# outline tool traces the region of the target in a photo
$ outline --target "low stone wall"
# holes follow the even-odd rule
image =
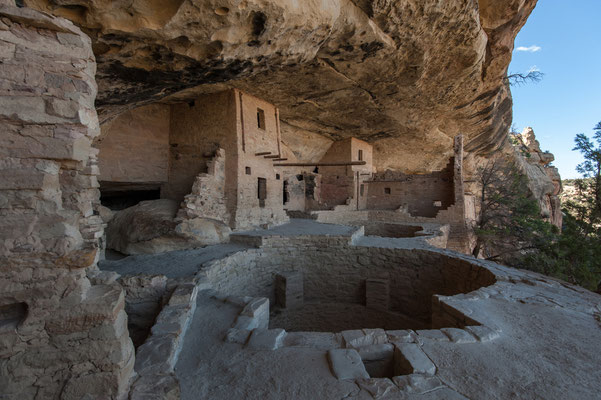
[[[364,223],[365,235],[370,236],[376,236],[398,238],[405,238],[418,236],[418,232],[423,231],[423,227],[418,225],[395,224],[389,223]]]
[[[416,217],[402,210],[389,210],[335,211],[315,211],[310,214],[317,222],[334,224],[357,225],[366,225],[366,230],[368,225],[376,225],[380,223],[388,224],[392,223],[399,224],[415,224],[426,227],[431,227],[443,225],[449,225],[448,232],[444,233],[446,239],[442,240],[427,241],[429,244],[437,247],[446,248],[468,254],[471,250],[470,244],[471,234],[467,227],[463,213],[463,208],[453,205],[446,209],[439,211],[435,218],[420,217]]]

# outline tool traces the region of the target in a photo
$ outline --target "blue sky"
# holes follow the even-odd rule
[[[554,153],[556,159],[553,164],[557,166],[563,179],[579,177],[574,167],[583,160],[578,152],[570,151],[574,146],[574,138],[577,133],[584,133],[592,137],[594,126],[601,121],[601,0],[540,0],[527,22],[516,38],[512,62],[509,68],[509,73],[521,72],[526,73],[533,67],[546,74],[541,82],[512,87],[514,104],[513,113],[513,124],[521,132],[524,127],[532,126],[543,150],[548,150]]]

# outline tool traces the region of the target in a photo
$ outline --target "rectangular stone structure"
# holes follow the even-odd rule
[[[299,308],[303,306],[304,300],[303,273],[297,271],[295,272],[286,272],[276,275],[276,283],[275,288],[276,304],[283,308]]]
[[[388,280],[382,279],[366,279],[366,308],[373,309],[383,311],[387,311],[389,307],[389,285]]]

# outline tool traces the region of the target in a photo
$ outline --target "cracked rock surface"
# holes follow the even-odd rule
[[[466,136],[467,150],[486,154],[502,145],[511,119],[511,97],[504,80],[515,37],[536,4],[536,0],[401,0],[319,0],[304,1],[282,0],[91,0],[25,0],[25,5],[71,19],[91,36],[98,63],[99,94],[96,103],[102,122],[125,110],[150,102],[189,100],[200,94],[234,86],[271,101],[280,108],[284,141],[292,142],[299,137],[323,137],[333,140],[354,136],[374,144],[378,169],[394,168],[417,172],[442,168],[449,159],[452,138],[460,132]],[[323,144],[316,140],[315,154]],[[310,158],[311,150],[302,153]]]

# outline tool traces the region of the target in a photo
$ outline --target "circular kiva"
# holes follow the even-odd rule
[[[345,330],[368,328],[399,329],[423,329],[449,327],[462,327],[462,322],[454,320],[440,310],[433,308],[433,294],[448,296],[470,292],[495,283],[495,275],[477,263],[447,252],[423,249],[378,248],[348,245],[342,241],[321,237],[288,245],[275,243],[269,246],[244,251],[214,262],[206,272],[215,289],[227,295],[261,297],[269,298],[271,306],[270,328],[283,328],[288,331],[322,331],[339,332]]]

